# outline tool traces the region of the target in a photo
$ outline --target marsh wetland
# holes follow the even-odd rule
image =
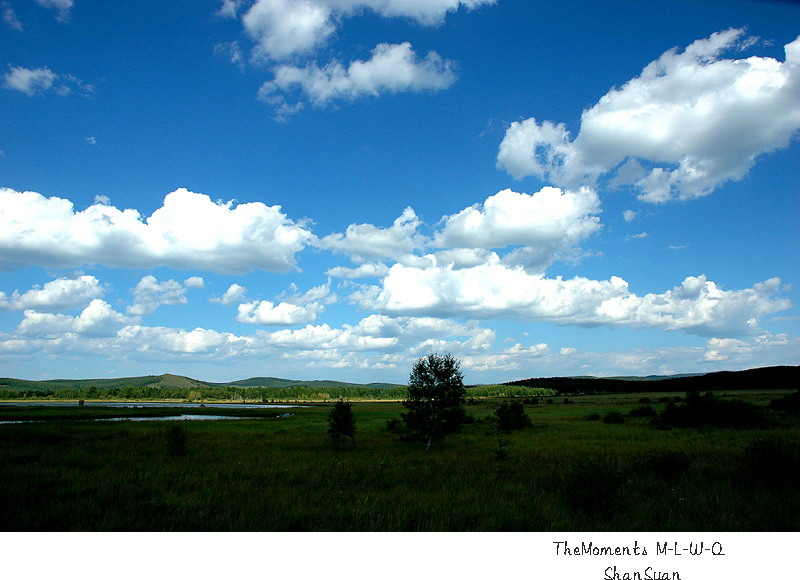
[[[332,450],[326,435],[332,403],[307,405],[289,410],[241,408],[232,409],[194,408],[189,413],[237,416],[239,421],[94,422],[86,419],[175,415],[174,408],[37,407],[0,407],[0,420],[38,422],[0,425],[0,529],[33,531],[291,531],[796,531],[800,515],[800,423],[797,412],[772,402],[796,396],[787,390],[762,390],[713,395],[722,411],[701,398],[696,409],[712,418],[689,426],[681,423],[691,417],[684,393],[633,393],[518,399],[474,399],[465,406],[468,420],[461,430],[426,450],[421,441],[403,440],[386,427],[403,412],[399,402],[353,402],[357,431],[353,448]],[[500,433],[493,418],[503,401],[520,402],[532,425]],[[736,415],[740,424],[721,425],[713,415]]]

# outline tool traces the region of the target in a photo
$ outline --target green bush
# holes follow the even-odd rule
[[[639,418],[644,417],[654,417],[658,415],[651,405],[647,405],[641,406],[631,410],[628,414],[629,417]]]
[[[496,427],[499,432],[508,432],[525,428],[531,425],[530,419],[525,413],[523,403],[515,401],[513,402],[503,402],[495,411],[495,415],[493,419]]]
[[[656,419],[655,423],[662,427],[709,427],[732,428],[758,428],[766,426],[768,421],[761,409],[754,405],[741,400],[729,399],[722,399],[709,392],[702,396],[696,391],[688,392],[683,404],[669,403],[662,413]]]

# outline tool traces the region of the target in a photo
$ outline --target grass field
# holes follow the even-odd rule
[[[401,441],[386,429],[386,422],[402,412],[400,403],[352,403],[357,422],[356,447],[333,452],[326,435],[330,404],[290,410],[292,417],[275,417],[277,409],[236,412],[252,418],[235,421],[99,422],[80,420],[121,415],[118,409],[3,407],[0,420],[40,420],[36,423],[0,425],[0,529],[33,531],[290,530],[345,531],[797,531],[800,527],[800,422],[795,414],[771,413],[769,426],[757,428],[654,428],[647,417],[633,418],[627,413],[640,406],[639,395],[613,395],[554,399],[552,404],[525,405],[533,427],[498,436],[490,420],[500,401],[482,400],[465,408],[474,421],[425,452],[423,443]],[[761,407],[786,393],[759,391],[736,394]],[[622,424],[603,421],[612,412],[620,413]],[[136,415],[164,413],[163,409],[138,409]]]

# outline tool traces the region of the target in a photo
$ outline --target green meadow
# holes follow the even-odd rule
[[[800,518],[800,421],[796,411],[767,409],[769,402],[787,396],[787,391],[747,391],[734,396],[756,407],[764,420],[755,425],[682,427],[655,424],[643,407],[662,413],[675,393],[598,395],[525,399],[530,428],[499,434],[492,419],[502,399],[478,399],[465,406],[470,422],[426,451],[422,441],[404,441],[386,428],[403,410],[399,402],[353,402],[357,426],[354,447],[334,451],[326,434],[331,402],[291,409],[223,410],[196,407],[192,410],[11,407],[0,407],[0,421],[32,420],[37,422],[0,425],[0,529],[7,531],[301,531],[797,531]],[[242,416],[236,421],[97,422],[93,419],[125,416],[161,416],[186,412]]]

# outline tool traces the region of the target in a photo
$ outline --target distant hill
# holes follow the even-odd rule
[[[504,383],[508,385],[550,388],[563,393],[588,392],[654,392],[663,391],[667,392],[701,390],[713,391],[718,390],[770,389],[793,389],[800,388],[800,366],[777,366],[737,371],[724,371],[693,375],[634,377],[611,377],[607,378],[579,377],[532,378]]]
[[[172,374],[164,374],[159,376],[151,375],[136,377],[126,377],[107,379],[58,379],[38,381],[10,378],[0,378],[0,389],[7,389],[17,391],[47,391],[63,389],[78,389],[94,387],[99,389],[133,387],[170,388],[235,387],[264,387],[275,388],[312,387],[320,389],[362,387],[386,389],[404,386],[387,383],[379,383],[359,384],[335,381],[319,380],[307,381],[269,377],[257,377],[224,383],[214,383]]]
[[[324,380],[318,380],[306,381],[269,377],[255,377],[247,379],[220,384],[224,386],[261,387],[286,388],[303,386],[308,387],[317,387],[321,389],[330,388],[360,387],[383,388],[392,388],[404,385],[385,383],[379,383],[359,384],[336,381]]]
[[[148,375],[139,377],[127,377],[108,379],[57,379],[37,381],[9,378],[0,378],[0,388],[16,390],[51,390],[67,388],[88,388],[92,386],[99,388],[124,387],[136,387],[153,386],[161,381],[161,377]]]
[[[777,366],[739,371],[726,371],[697,375],[595,378],[586,376],[570,377],[532,378],[509,382],[503,385],[552,389],[561,393],[618,392],[675,392],[696,390],[789,389],[800,389],[800,366]],[[147,391],[148,396],[155,396],[161,389],[169,391],[209,388],[220,391],[224,389],[275,388],[303,388],[312,392],[358,388],[391,389],[405,386],[388,383],[376,383],[362,384],[323,380],[306,381],[271,377],[256,377],[225,383],[213,383],[171,374],[107,379],[60,379],[37,381],[9,378],[0,378],[0,391],[11,392],[45,393],[65,389],[119,389],[132,388]]]

